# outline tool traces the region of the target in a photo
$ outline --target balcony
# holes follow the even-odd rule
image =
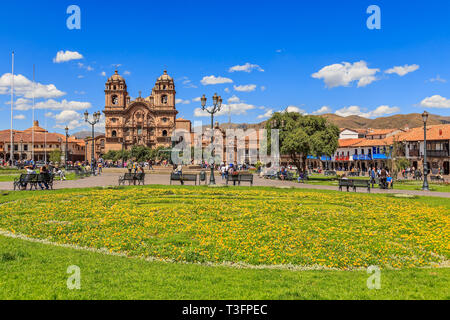
[[[449,151],[447,150],[427,150],[427,157],[449,157]]]
[[[350,157],[348,156],[337,156],[336,158],[335,156],[335,161],[349,161]]]
[[[171,143],[171,137],[157,137],[157,142],[160,143]]]
[[[417,149],[412,149],[414,150],[409,150],[409,156],[412,157],[419,157],[419,150]]]

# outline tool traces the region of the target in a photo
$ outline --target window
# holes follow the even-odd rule
[[[166,117],[162,118],[162,120],[165,124],[168,120],[168,118],[164,118]]]
[[[117,133],[114,129],[112,132],[112,137],[117,137]]]
[[[113,95],[112,98],[112,103],[113,105],[117,105],[118,103],[118,99],[117,95]]]
[[[167,137],[167,133],[168,135],[167,130],[163,130],[162,135],[164,136],[162,137]]]
[[[138,135],[142,135],[142,128],[143,127],[139,126],[137,128],[137,133]]]
[[[167,104],[168,100],[168,99],[167,95],[163,95],[161,98],[161,103],[163,104]]]

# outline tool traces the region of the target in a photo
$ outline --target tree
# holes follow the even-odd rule
[[[393,177],[397,177],[398,173],[409,166],[409,161],[405,157],[405,151],[406,147],[404,143],[398,140],[396,136],[394,136],[392,146],[386,149],[386,155],[388,159],[387,166]]]
[[[56,163],[61,161],[62,153],[62,151],[58,149],[53,149],[55,150],[52,150],[49,156],[50,160],[52,163]]]
[[[280,154],[284,155],[288,155],[297,168],[297,170],[303,169],[306,170],[306,160],[308,155],[319,157],[322,156],[332,156],[338,147],[339,129],[338,127],[328,122],[325,118],[317,116],[305,116],[299,113],[293,112],[277,112],[267,121],[266,128],[268,132],[268,140],[270,145],[270,129],[279,129]]]
[[[131,150],[131,157],[135,159],[135,160],[139,162],[146,161],[150,158],[151,153],[151,149],[149,147],[143,146],[133,146]]]

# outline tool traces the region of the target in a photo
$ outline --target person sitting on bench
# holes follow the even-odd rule
[[[44,190],[44,187],[45,185],[45,189],[48,190],[49,190],[49,186],[46,181],[41,181],[43,182],[38,182],[39,185],[42,190]],[[42,168],[41,166],[40,173],[45,176],[49,174],[49,173],[46,166],[43,166]],[[44,186],[43,185],[41,184],[44,184]]]

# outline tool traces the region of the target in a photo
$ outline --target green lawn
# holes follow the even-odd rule
[[[386,270],[381,272],[381,289],[368,290],[366,282],[369,275],[364,271],[305,271],[240,269],[225,267],[213,267],[191,264],[152,262],[71,249],[7,238],[0,236],[0,299],[187,299],[446,299],[450,299],[450,269],[428,269]],[[81,268],[81,290],[67,290],[67,268],[73,264]]]
[[[322,175],[317,174],[313,174],[308,177],[311,179],[306,182],[308,184],[315,185],[319,185],[338,186],[337,177],[326,177]],[[422,190],[423,181],[407,180],[409,181],[397,181],[394,185],[394,189],[401,190],[415,190],[419,191]],[[430,191],[437,192],[450,192],[450,184],[436,183],[431,183],[429,179],[429,185]],[[369,180],[369,177],[349,177],[349,179],[354,179]]]
[[[274,299],[449,299],[450,271],[448,267],[450,203],[448,199],[433,197],[397,198],[393,195],[340,193],[333,191],[239,187],[217,188],[177,186],[129,187],[55,190],[41,195],[31,192],[1,192],[0,197],[0,229],[32,238],[46,240],[63,245],[86,247],[126,256],[121,257],[95,252],[32,242],[0,236],[0,299]],[[71,265],[80,266],[82,276],[82,289],[73,291],[66,289],[66,268]],[[364,269],[369,265],[381,266],[381,290],[369,290],[366,285],[368,275]],[[222,262],[233,263],[241,267],[225,267]],[[152,262],[140,258],[153,258]]]

